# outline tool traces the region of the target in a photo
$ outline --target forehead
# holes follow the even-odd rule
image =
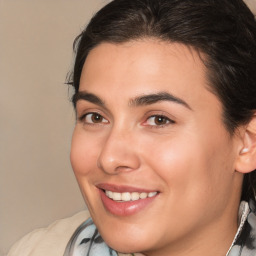
[[[160,67],[162,72],[170,72],[173,70],[178,71],[181,63],[182,67],[181,71],[187,69],[186,72],[196,69],[201,71],[199,75],[204,75],[206,69],[201,59],[203,55],[191,47],[180,43],[173,43],[151,39],[144,39],[146,40],[130,41],[120,44],[106,43],[102,43],[90,51],[84,65],[82,75],[88,71],[88,68],[92,69],[95,68],[97,69],[108,66],[108,70],[109,72],[118,68],[121,70],[122,67],[127,69],[129,68],[136,67],[139,72],[142,70],[149,75],[157,75]],[[183,71],[180,75],[184,75]]]
[[[210,98],[207,100],[218,101],[215,95],[208,90],[208,81],[206,73],[206,68],[198,52],[192,48],[179,43],[172,43],[147,39],[149,40],[133,41],[121,44],[103,43],[94,48],[89,54],[85,62],[82,72],[79,91],[85,90],[106,98],[108,94],[115,95],[118,91],[118,96],[128,100],[138,95],[154,93],[161,91],[166,91],[183,99],[190,105],[196,104],[199,106],[208,103],[203,99]]]

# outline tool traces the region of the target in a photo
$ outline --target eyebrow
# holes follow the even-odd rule
[[[129,104],[133,106],[140,106],[149,105],[162,101],[168,101],[182,105],[191,110],[192,110],[188,103],[187,103],[183,100],[169,93],[165,92],[159,92],[159,93],[143,95],[130,100]]]
[[[76,92],[73,96],[72,101],[75,108],[77,103],[80,100],[84,100],[100,106],[105,108],[106,107],[104,102],[97,96],[94,94],[83,91],[78,91],[80,92]]]
[[[154,104],[158,102],[164,101],[168,101],[179,104],[189,109],[190,110],[192,110],[188,103],[187,103],[183,100],[169,93],[165,92],[160,92],[158,93],[148,94],[139,96],[134,98],[135,99],[130,99],[129,104],[130,106],[135,107],[149,105]],[[100,106],[106,108],[104,101],[94,94],[86,92],[87,91],[80,91],[76,93],[75,93],[72,99],[72,101],[75,108],[77,103],[80,100],[84,100]]]

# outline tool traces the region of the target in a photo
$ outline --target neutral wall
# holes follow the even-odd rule
[[[254,14],[255,16],[256,14],[256,0],[244,0],[247,4],[251,10]]]
[[[72,44],[74,38],[92,15],[104,2],[103,0],[0,0],[0,255],[4,255],[14,242],[28,232],[35,228],[47,225],[57,219],[72,215],[85,207],[69,163],[69,151],[74,119],[73,109],[69,99],[68,87],[64,83],[66,75],[72,63]]]

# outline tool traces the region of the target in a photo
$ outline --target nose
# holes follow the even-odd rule
[[[115,175],[121,172],[129,172],[138,169],[140,165],[140,161],[138,153],[136,151],[136,144],[134,141],[132,132],[126,131],[122,131],[112,130],[104,142],[97,163],[98,167],[108,174]]]

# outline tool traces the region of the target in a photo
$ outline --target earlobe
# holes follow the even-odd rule
[[[243,143],[242,147],[239,152],[236,163],[236,171],[243,173],[248,173],[254,171],[256,168],[256,112],[253,117],[249,123],[244,131],[243,138]]]

